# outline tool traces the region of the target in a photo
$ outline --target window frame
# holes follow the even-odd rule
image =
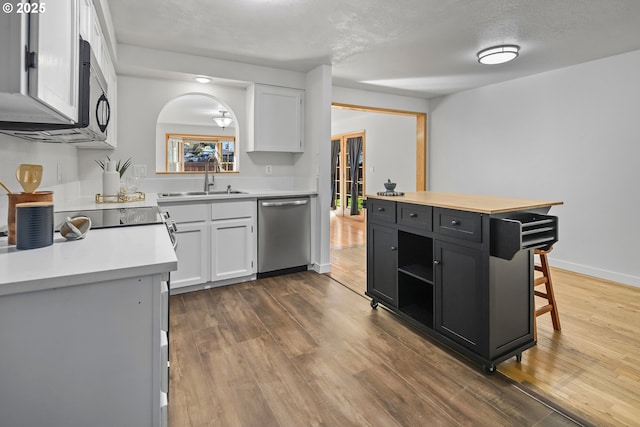
[[[185,142],[190,143],[200,143],[208,145],[215,145],[217,152],[222,153],[219,159],[220,165],[220,171],[216,172],[225,174],[238,173],[239,171],[238,155],[239,153],[237,141],[235,136],[223,135],[180,134],[178,133],[165,133],[165,173],[172,174],[202,174],[205,170],[185,170],[186,163],[192,163],[184,161],[185,152],[184,147]],[[169,162],[172,156],[170,153],[170,139],[180,139],[175,156],[183,161],[178,162]],[[224,143],[233,143],[233,160],[224,159],[223,146]],[[170,164],[177,164],[179,170],[170,170]]]

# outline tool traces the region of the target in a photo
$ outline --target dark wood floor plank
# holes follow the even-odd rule
[[[211,385],[208,411],[216,425],[254,425],[259,419],[271,426],[278,424],[259,386],[256,382],[250,368],[250,362],[246,360],[240,347],[233,339],[228,340],[227,325],[221,325],[199,330],[193,332],[198,346],[199,355],[203,368],[204,380]],[[237,403],[244,400],[244,404],[240,407]]]
[[[403,426],[447,426],[460,425],[444,409],[433,404],[428,395],[416,393],[414,388],[408,383],[396,375],[394,371],[383,365],[375,367],[362,371],[355,375],[359,382],[380,405]]]
[[[321,348],[315,353],[306,354],[293,358],[292,361],[299,371],[303,374],[314,390],[318,399],[329,408],[336,420],[338,426],[401,426],[398,422],[365,390],[357,379],[343,368],[342,362],[345,358],[330,349]]]
[[[294,427],[300,425],[300,420],[305,420],[305,424],[317,426],[325,426],[336,425],[336,421],[327,407],[317,400],[315,393],[308,383],[283,352],[276,342],[270,336],[264,336],[259,338],[243,342],[239,346],[250,370],[280,425]]]
[[[261,336],[267,332],[266,328],[258,318],[249,305],[241,298],[237,292],[230,292],[231,289],[223,287],[211,289],[209,293],[213,310],[213,314],[220,325],[224,325],[226,329],[232,336],[234,342],[241,342]],[[231,337],[226,338],[231,341]]]
[[[175,424],[195,427],[208,424],[210,417],[205,409],[210,403],[211,390],[208,383],[205,379],[205,373],[200,362],[200,355],[190,328],[190,324],[187,313],[171,313],[172,327],[170,337],[170,377],[169,390],[171,414],[170,419],[176,422],[184,423],[186,419],[190,420],[188,424]]]
[[[242,297],[252,309],[256,315],[283,349],[284,352],[290,357],[311,351],[319,345],[289,314],[261,285],[254,288],[240,290],[239,293]]]

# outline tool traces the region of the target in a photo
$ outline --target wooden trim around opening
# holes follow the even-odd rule
[[[416,117],[416,191],[425,191],[427,188],[427,114],[423,112],[416,112],[412,111],[391,109],[378,107],[372,107],[340,103],[332,103],[332,107],[356,111],[367,112],[372,112],[388,114],[394,114],[406,116],[412,116]]]

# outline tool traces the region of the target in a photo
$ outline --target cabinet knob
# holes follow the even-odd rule
[[[382,207],[378,207],[380,208],[377,208],[378,213],[379,212],[383,212],[385,209]]]
[[[453,220],[452,219],[451,224],[455,226],[460,225],[460,221],[458,220]]]
[[[434,265],[440,265],[440,261],[436,260],[433,261]]]
[[[396,251],[397,249],[397,247],[395,246],[391,246],[391,251]]]
[[[418,215],[417,213],[413,213],[413,212],[408,215],[412,218],[416,218]]]

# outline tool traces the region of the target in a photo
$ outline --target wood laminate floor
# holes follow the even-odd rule
[[[586,423],[605,426],[640,426],[640,305],[640,289],[557,269],[551,269],[562,328],[560,332],[554,331],[548,314],[538,317],[538,345],[524,353],[521,364],[512,359],[498,365],[499,371],[518,383],[530,393],[563,408]],[[361,296],[366,288],[366,258],[364,224],[332,216],[331,223],[332,248],[331,253],[332,269],[331,276]],[[347,236],[345,242],[339,237],[343,234]],[[364,236],[360,242],[353,236]]]
[[[171,297],[169,425],[173,427],[232,426],[568,426],[574,423],[521,391],[515,384],[501,375],[487,376],[400,321],[385,309],[372,310],[365,299],[326,275],[305,272],[179,295]]]

